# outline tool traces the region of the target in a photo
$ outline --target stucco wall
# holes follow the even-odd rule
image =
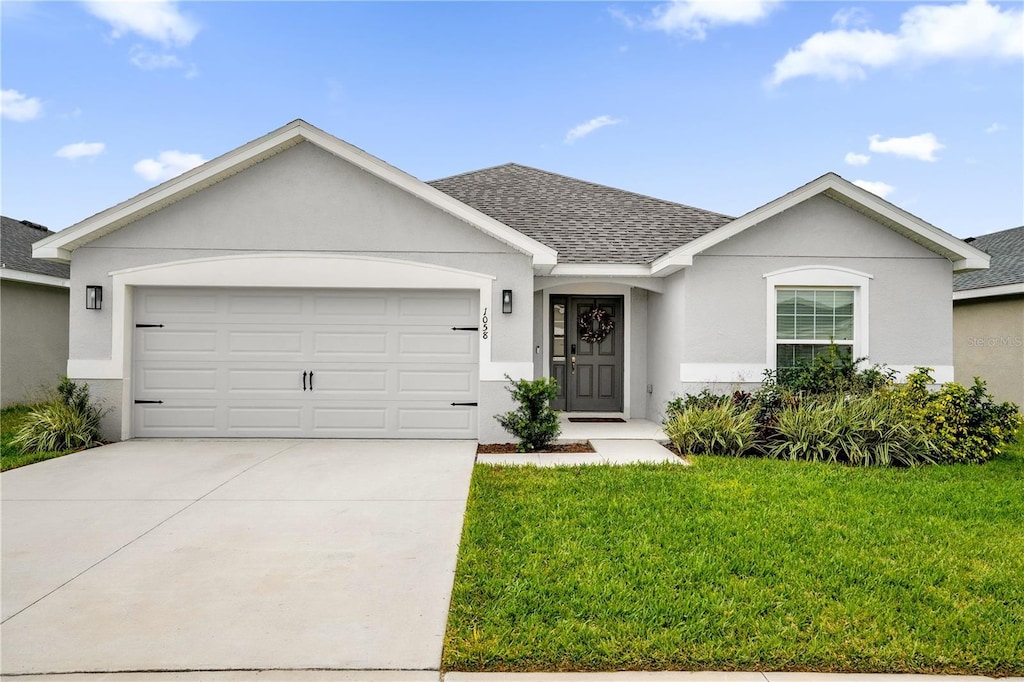
[[[953,339],[955,380],[965,385],[972,385],[975,375],[985,380],[990,391],[998,400],[1014,402],[1024,407],[1024,295],[956,301],[953,307]]]
[[[868,309],[868,362],[900,367],[923,365],[947,368],[952,365],[951,327],[952,323],[951,263],[865,216],[821,195],[761,223],[697,256],[692,266],[669,277],[664,294],[650,294],[650,374],[655,392],[647,413],[656,419],[667,401],[673,394],[696,391],[705,386],[721,390],[746,387],[739,380],[711,381],[717,370],[721,377],[731,376],[729,364],[768,367],[768,285],[763,275],[787,268],[807,265],[846,268],[870,275]],[[683,384],[680,380],[681,363],[706,364],[708,381]],[[756,383],[760,373],[752,372],[744,378]]]
[[[72,297],[84,298],[85,285],[101,284],[109,298],[113,271],[168,262],[258,252],[320,252],[372,256],[438,265],[492,276],[491,361],[532,364],[533,274],[530,257],[448,214],[310,144],[302,143],[242,172],[74,251],[72,263]],[[74,307],[71,311],[70,356],[73,361],[111,358],[112,348],[112,307],[107,300],[100,312]],[[492,404],[502,394],[484,389],[481,381],[480,436],[486,442],[493,433],[491,416],[501,405]],[[514,313],[506,315],[499,313],[501,289],[513,289]],[[118,404],[107,422],[114,423],[121,418]],[[121,434],[105,433],[106,438],[117,439]]]
[[[0,403],[5,406],[16,403],[31,403],[45,398],[48,390],[55,388],[60,378],[66,373],[68,355],[69,293],[67,288],[38,285],[4,279],[0,281],[0,385]]]

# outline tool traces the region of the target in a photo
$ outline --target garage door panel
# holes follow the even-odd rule
[[[179,393],[183,392],[194,393],[215,393],[218,389],[218,372],[216,368],[203,368],[205,369],[164,367],[165,368],[145,368],[141,370],[136,378],[138,391],[142,393],[163,393],[170,392]]]
[[[245,406],[231,406],[226,408],[227,428],[228,432],[233,435],[248,435],[254,432],[269,436],[276,435],[293,435],[302,431],[302,419],[303,407],[297,405],[292,407],[276,406],[261,407]]]
[[[135,406],[135,435],[162,437],[262,437],[473,438],[477,429],[475,409],[451,404],[476,402],[478,386],[478,332],[453,331],[451,327],[476,326],[477,292],[332,291],[290,290],[286,292],[233,290],[141,290],[136,293],[136,323],[164,325],[135,329],[134,399],[149,401]],[[199,304],[190,305],[190,296],[198,296]]]

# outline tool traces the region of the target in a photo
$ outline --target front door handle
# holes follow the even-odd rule
[[[575,375],[576,367],[576,356],[574,355],[572,356],[571,357],[571,373]]]

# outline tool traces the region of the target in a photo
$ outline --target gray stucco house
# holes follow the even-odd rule
[[[70,274],[68,265],[32,259],[32,243],[55,234],[44,226],[3,216],[0,220],[0,406],[35,402],[46,398],[48,389],[53,389],[66,370],[68,358],[69,301]]]
[[[969,385],[976,376],[985,380],[994,396],[1001,400],[1013,401],[1024,408],[1024,226],[965,240],[992,256],[989,270],[954,274],[953,295],[954,366],[956,381]]]
[[[35,246],[35,257],[72,263],[72,301],[85,301],[87,286],[102,286],[102,309],[71,306],[69,377],[86,380],[109,404],[107,436],[268,436],[509,439],[492,417],[510,406],[505,379],[554,374],[564,387],[559,408],[658,420],[665,402],[673,393],[710,386],[726,388],[759,380],[764,369],[806,357],[833,338],[853,355],[908,371],[915,365],[935,366],[939,379],[952,378],[951,273],[988,267],[988,255],[831,173],[736,218],[511,164],[425,183],[300,120],[62,231]]]

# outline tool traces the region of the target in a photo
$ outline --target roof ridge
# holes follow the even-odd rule
[[[985,239],[999,236],[1018,231],[1024,231],[1024,225],[1015,227],[966,238],[972,241],[980,239]]]

